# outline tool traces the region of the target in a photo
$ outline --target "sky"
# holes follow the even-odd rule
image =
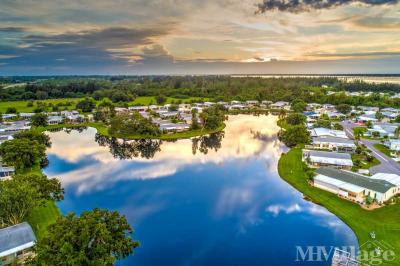
[[[400,73],[400,0],[216,0],[212,1],[200,0],[84,0],[0,0],[0,75],[64,75],[121,74],[142,75],[165,74],[335,74]]]

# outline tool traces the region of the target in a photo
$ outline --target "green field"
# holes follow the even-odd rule
[[[360,207],[359,205],[338,197],[334,194],[314,187],[309,184],[305,172],[301,158],[302,156],[301,148],[293,148],[287,153],[282,155],[279,161],[278,166],[279,176],[299,191],[303,193],[306,197],[315,203],[323,206],[342,220],[353,230],[356,235],[362,251],[367,252],[371,256],[375,256],[373,244],[377,241],[382,241],[386,244],[390,245],[396,254],[393,261],[386,261],[378,265],[400,265],[400,203],[390,205],[374,210],[366,210]],[[375,231],[376,235],[376,239],[372,240],[369,235],[370,231]],[[375,257],[376,261],[381,258]]]
[[[374,157],[373,156],[373,160],[370,162],[364,159],[362,155],[358,154],[354,153],[356,154],[352,154],[351,156],[353,163],[356,160],[360,160],[361,163],[359,169],[370,169],[372,167],[380,164],[380,161]]]
[[[36,104],[38,101],[33,101],[35,106],[29,107],[27,106],[29,101],[8,101],[6,102],[0,102],[0,113],[6,113],[7,108],[11,107],[15,107],[18,112],[33,112],[37,106]],[[72,102],[72,105],[68,106],[62,106],[58,109],[62,110],[66,109],[68,110],[72,110],[76,108],[75,106],[77,102],[84,98],[66,98],[64,99],[56,99],[42,100],[40,101],[47,104],[51,103],[54,105],[61,103]],[[132,101],[127,104],[131,106],[136,105],[144,105],[157,104],[156,97],[138,97],[133,101]],[[209,99],[207,98],[193,97],[182,99],[167,97],[166,104],[181,101],[184,103],[188,103],[192,101],[208,101]],[[101,101],[97,101],[98,104]]]

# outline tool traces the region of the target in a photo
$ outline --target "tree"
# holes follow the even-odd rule
[[[293,147],[299,144],[304,144],[309,142],[310,140],[310,134],[307,129],[304,125],[297,125],[293,126],[289,126],[286,130],[282,130],[279,134],[279,136],[280,140],[284,142],[286,146],[291,147]]]
[[[24,130],[26,131],[21,131],[14,135],[14,138],[17,139],[25,139],[37,141],[38,143],[46,146],[47,147],[51,147],[51,141],[49,136],[42,132],[35,130]]]
[[[154,125],[151,120],[147,119],[142,116],[137,112],[133,112],[131,115],[127,114],[123,114],[115,115],[110,121],[110,126],[108,130],[110,135],[117,136],[123,136],[121,137],[134,135],[151,136],[160,136],[161,132],[158,126]]]
[[[3,123],[4,122],[3,117],[3,115],[0,111],[0,123]]]
[[[299,99],[296,99],[292,101],[291,106],[293,111],[296,112],[300,113],[306,110],[307,105],[303,100]]]
[[[167,99],[164,95],[158,95],[156,98],[157,104],[161,105],[165,103]]]
[[[110,211],[98,209],[91,211],[85,211],[78,217],[73,213],[61,217],[53,224],[48,227],[48,233],[42,238],[38,240],[36,247],[36,255],[32,260],[32,265],[113,265],[116,260],[123,259],[132,254],[134,249],[139,246],[139,242],[132,239],[133,231],[126,218],[115,211]]]
[[[198,120],[198,110],[196,109],[192,109],[191,114],[192,112],[192,118],[191,129],[195,130],[200,128]]]
[[[26,219],[31,210],[49,200],[54,200],[58,201],[63,199],[64,191],[59,180],[55,179],[49,179],[45,176],[41,174],[29,174],[27,175],[16,175],[11,179],[0,182],[0,226],[8,226],[20,223]]]
[[[46,127],[48,124],[47,115],[43,113],[36,113],[32,118],[32,125],[38,127]]]
[[[319,128],[319,127],[323,128],[327,128],[330,129],[331,127],[331,122],[328,120],[326,120],[318,119],[314,125],[315,128]]]
[[[98,106],[94,114],[94,119],[97,121],[101,121],[105,122],[109,119],[115,116],[116,112],[115,111],[115,107],[113,103],[111,101],[107,100],[103,100]]]
[[[6,109],[6,113],[9,114],[16,114],[17,113],[17,109],[14,107],[9,107]]]
[[[375,116],[377,120],[378,118],[379,122],[381,120],[384,118],[383,114],[380,112],[376,112]]]
[[[336,110],[341,113],[344,114],[348,114],[352,109],[350,105],[346,104],[340,104],[336,106]]]
[[[4,163],[14,166],[17,170],[29,168],[39,163],[45,157],[45,145],[37,143],[37,141],[25,139],[13,139],[15,140],[6,141],[0,145],[0,155]]]
[[[211,130],[216,129],[222,125],[225,119],[225,112],[223,106],[217,105],[215,105],[204,109],[200,116],[202,120],[203,124],[203,128],[209,129]]]
[[[90,112],[96,107],[96,103],[93,99],[89,98],[86,98],[80,101],[76,104],[76,108],[82,110],[82,112]]]
[[[343,126],[342,125],[338,123],[334,123],[333,126],[334,129],[337,130],[343,130]]]
[[[289,125],[297,125],[304,124],[306,122],[306,118],[303,114],[299,113],[291,113],[287,116],[286,120]]]

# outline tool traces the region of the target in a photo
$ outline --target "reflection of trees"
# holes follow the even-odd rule
[[[122,159],[129,159],[141,156],[140,157],[148,159],[153,158],[155,154],[161,150],[160,145],[161,147],[162,141],[160,140],[144,139],[128,141],[120,140],[116,138],[112,138],[101,135],[97,133],[95,136],[95,141],[101,146],[108,146],[111,153],[115,158]]]
[[[207,154],[209,149],[212,149],[216,151],[221,148],[221,144],[222,140],[224,137],[224,132],[218,132],[220,133],[216,133],[205,136],[198,137],[192,139],[192,154],[196,154],[197,150],[204,154]]]

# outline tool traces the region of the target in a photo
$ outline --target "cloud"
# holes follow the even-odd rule
[[[327,9],[338,7],[343,5],[347,5],[353,3],[359,3],[364,4],[369,6],[382,5],[391,5],[396,4],[400,1],[396,0],[264,0],[263,2],[257,5],[257,13],[264,13],[270,11],[281,11],[295,13],[307,12],[312,10]]]
[[[278,216],[280,213],[284,213],[288,214],[301,212],[303,210],[301,206],[299,204],[295,203],[295,204],[287,206],[282,205],[278,204],[274,205],[271,205],[266,208],[266,211],[270,213],[274,216]]]

